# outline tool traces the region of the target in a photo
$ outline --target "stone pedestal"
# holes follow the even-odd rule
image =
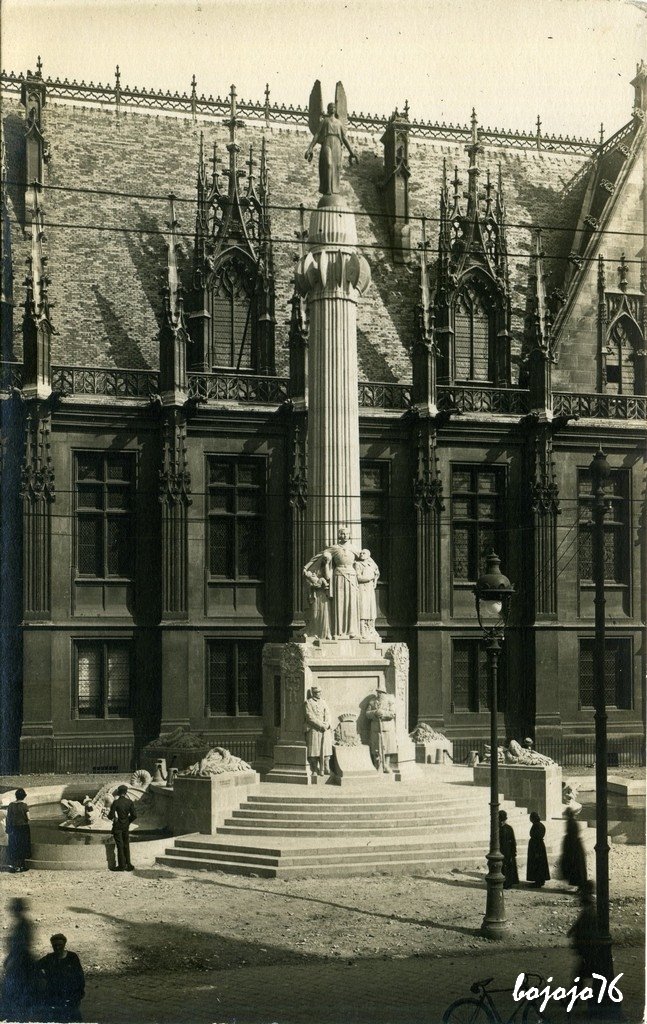
[[[174,835],[193,833],[213,834],[231,810],[238,807],[246,798],[250,790],[256,787],[260,780],[257,772],[251,771],[229,772],[208,777],[186,776],[177,776],[174,782],[173,793],[172,826]]]
[[[562,767],[557,764],[541,766],[500,764],[498,768],[499,789],[505,798],[525,807],[529,812],[535,810],[542,820],[562,817]],[[474,781],[477,785],[490,786],[490,764],[486,763],[474,766]]]
[[[329,640],[309,639],[304,642],[266,645],[263,658],[265,725],[265,738],[273,741],[273,767],[266,777],[267,781],[309,784],[312,780],[306,754],[304,704],[314,683],[318,684],[330,711],[333,731],[337,726],[341,715],[355,714],[360,747],[339,747],[341,777],[379,778],[380,773],[372,767],[369,749],[370,725],[366,715],[366,708],[381,679],[387,692],[393,694],[396,702],[397,768],[399,777],[416,776],[419,770],[415,763],[415,746],[408,736],[408,649],[404,643],[387,644],[377,640],[345,639]]]

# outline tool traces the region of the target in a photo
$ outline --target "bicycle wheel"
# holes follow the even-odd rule
[[[479,1000],[471,998],[463,998],[452,1003],[445,1012],[443,1016],[443,1024],[495,1024],[494,1019],[489,1009]]]
[[[550,1018],[543,1013],[532,1003],[527,1003],[524,1009],[522,1017],[522,1024],[550,1024]]]

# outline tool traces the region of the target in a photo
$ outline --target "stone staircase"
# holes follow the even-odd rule
[[[399,783],[343,789],[332,786],[309,787],[261,783],[212,835],[193,834],[175,838],[155,863],[174,868],[217,871],[260,876],[288,878],[315,874],[333,876],[376,873],[446,872],[454,868],[484,868],[489,836],[489,791],[464,782],[452,783],[440,777],[426,773],[420,783]],[[506,810],[517,837],[519,867],[524,869],[529,823],[527,811],[501,798],[500,806]],[[549,860],[553,864],[559,855],[563,833],[562,821],[548,821],[546,842]],[[588,852],[594,843],[594,830],[582,828],[583,838]]]

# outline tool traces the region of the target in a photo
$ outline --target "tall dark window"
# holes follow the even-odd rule
[[[262,642],[254,640],[214,640],[208,642],[208,663],[207,702],[208,714],[215,716],[227,716],[262,715]]]
[[[467,284],[457,296],[454,315],[455,343],[455,379],[467,381],[488,381],[490,377],[490,350],[491,316],[485,304],[483,297],[473,285]]]
[[[208,461],[208,493],[209,573],[212,578],[239,580],[244,579],[263,580],[265,573],[265,461],[259,458],[241,459],[212,456]]]
[[[385,580],[388,576],[388,514],[389,492],[389,465],[385,462],[376,462],[362,461],[360,469],[362,547],[368,549],[380,570],[380,579]]]
[[[489,683],[486,651],[480,639],[453,639],[452,644],[452,675],[451,712],[471,712],[476,713],[489,710]],[[498,661],[497,690],[497,703],[499,710],[504,711],[506,707],[507,685],[507,675],[505,647],[501,648]]]
[[[242,260],[231,258],[221,265],[216,272],[211,293],[211,327],[213,334],[214,367],[248,370],[254,368],[254,353],[253,336],[255,325],[254,279],[251,266]]]
[[[605,667],[605,705],[630,710],[632,706],[631,638],[606,638],[604,657]],[[579,702],[581,708],[592,708],[594,704],[594,656],[595,642],[591,637],[579,641]]]
[[[504,471],[500,468],[484,468],[476,466],[454,466],[452,470],[452,493],[451,506],[452,528],[452,555],[453,575],[455,581],[475,582],[480,574],[485,570],[485,557],[494,547],[505,565],[504,498]]]
[[[628,472],[624,470],[612,470],[606,485],[606,489],[610,510],[605,516],[604,525],[604,552],[605,582],[627,584],[629,580],[629,481]],[[588,469],[580,469],[578,473],[578,557],[580,581],[593,581],[593,537],[591,485],[591,477]]]
[[[132,539],[135,472],[135,455],[128,453],[104,453],[82,452],[75,455],[76,520],[76,564],[78,577],[105,578],[113,577],[131,579],[133,574],[133,548]]]
[[[78,641],[75,645],[75,682],[73,696],[73,713],[76,718],[105,718],[111,716],[128,716],[130,711],[131,670],[132,644],[128,641]]]
[[[627,317],[621,317],[612,327],[608,341],[606,362],[607,380],[607,393],[632,395],[636,392],[635,383],[635,366],[636,350],[643,347],[638,329],[634,323]]]

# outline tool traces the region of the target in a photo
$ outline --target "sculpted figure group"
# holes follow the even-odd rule
[[[330,762],[333,751],[333,741],[342,746],[358,746],[360,742],[355,730],[357,716],[351,713],[343,713],[339,719],[340,724],[333,734],[331,714],[319,684],[313,683],[304,704],[304,717],[306,750],[309,766],[313,775],[330,776]],[[369,745],[372,761],[377,770],[387,773],[392,772],[396,763],[398,751],[396,729],[396,703],[394,695],[387,692],[383,679],[379,679],[375,694],[371,695],[366,705],[366,717],[370,725]]]
[[[339,527],[337,542],[312,558],[304,568],[304,576],[310,587],[310,612],[308,628],[309,634],[323,639],[344,638],[378,638],[375,630],[376,608],[375,592],[380,572],[368,549],[358,550],[351,541],[349,530],[345,527]]]

